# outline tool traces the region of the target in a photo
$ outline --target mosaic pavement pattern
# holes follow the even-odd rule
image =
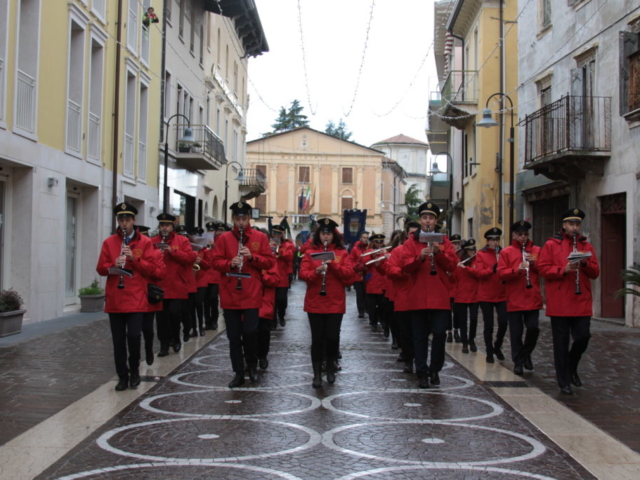
[[[232,391],[225,387],[232,378],[226,336],[220,335],[138,401],[38,477],[42,479],[218,479],[462,479],[582,479],[594,477],[450,358],[441,374],[441,387],[419,391],[415,375],[401,373],[403,364],[396,362],[397,353],[381,333],[371,333],[367,321],[356,317],[353,298],[348,298],[348,310],[343,323],[341,344],[343,370],[337,374],[336,384],[316,389],[311,388],[312,372],[309,351],[310,335],[306,315],[301,311],[305,285],[296,282],[291,291],[286,327],[273,331],[269,369],[260,373],[260,381]]]

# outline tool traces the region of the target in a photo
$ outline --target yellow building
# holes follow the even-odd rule
[[[152,4],[161,12],[163,2],[144,0],[83,0],[61,1],[37,0],[0,0],[0,181],[0,286],[17,290],[25,300],[26,322],[41,321],[79,310],[78,288],[89,285],[97,276],[95,266],[103,239],[110,234],[114,225],[112,207],[115,202],[127,200],[139,207],[138,224],[149,224],[158,206],[157,155],[148,155],[151,148],[159,143],[161,31],[152,23],[148,28],[143,25],[143,11]]]
[[[297,232],[309,221],[309,216],[330,217],[341,225],[343,211],[352,209],[367,210],[367,230],[382,231],[385,221],[383,210],[388,211],[404,194],[399,189],[402,183],[396,178],[396,190],[394,195],[394,178],[402,169],[394,162],[386,158],[382,152],[334,137],[307,127],[303,127],[255,140],[247,143],[247,167],[261,171],[267,179],[267,192],[254,199],[254,206],[260,209],[262,223],[269,216],[274,217],[274,222],[279,223],[283,216],[287,214],[289,222]]]
[[[517,216],[509,194],[513,187],[511,165],[517,165],[517,158],[512,158],[510,152],[511,144],[517,153],[517,146],[509,141],[511,122],[517,123],[517,113],[510,106],[517,106],[518,67],[517,30],[517,0],[509,0],[505,2],[443,0],[435,4],[435,39],[436,63],[439,75],[435,95],[431,96],[429,104],[429,124],[427,135],[434,154],[446,153],[452,169],[451,203],[452,233],[459,233],[466,237],[482,238],[485,231],[497,225],[507,233],[511,216]],[[488,106],[494,112],[503,112],[492,117],[501,126],[487,129],[478,128],[483,109]],[[518,142],[516,129],[513,141]]]

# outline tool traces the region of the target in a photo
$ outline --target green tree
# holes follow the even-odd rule
[[[349,141],[352,133],[347,130],[347,126],[344,121],[340,118],[338,125],[336,126],[332,119],[327,123],[325,131],[326,134],[336,137],[342,140]]]
[[[305,126],[309,125],[308,117],[302,113],[304,107],[300,105],[299,100],[294,100],[288,109],[281,107],[277,118],[274,124],[271,125],[274,131],[263,134],[263,136],[267,136]]]
[[[621,271],[621,275],[626,285],[626,287],[619,290],[615,293],[615,298],[620,298],[626,295],[640,296],[640,264],[635,264],[626,269]]]
[[[409,220],[418,221],[418,210],[419,206],[423,203],[423,199],[421,197],[421,191],[418,189],[416,184],[412,184],[405,192],[405,204],[407,208],[407,213],[406,218]]]

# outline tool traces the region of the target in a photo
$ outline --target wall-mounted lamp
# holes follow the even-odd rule
[[[47,180],[47,187],[50,188],[51,188],[58,185],[58,179],[57,179],[53,177],[48,177]]]

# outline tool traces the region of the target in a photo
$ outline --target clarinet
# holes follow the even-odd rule
[[[125,246],[127,246],[129,242],[129,239],[126,234],[126,231],[122,230],[121,229],[122,235],[122,240],[121,255],[123,255]],[[120,274],[119,280],[119,284],[117,286],[118,289],[123,289],[125,288],[124,281],[124,275]],[[125,264],[124,264],[119,268],[124,268],[124,267],[126,263],[126,258],[125,260]]]
[[[435,276],[433,275],[437,275],[436,267],[435,266],[434,255],[433,250],[431,254],[430,252],[430,260],[431,266],[430,275]],[[427,244],[429,248],[432,248],[432,244],[433,243],[429,242]],[[427,233],[430,233],[430,229],[427,225]]]
[[[241,261],[239,266],[238,267],[238,273],[242,273],[241,272],[243,265],[243,261],[244,257],[240,255],[240,251],[243,247],[243,230],[241,227],[239,230],[239,239],[238,252],[238,256],[240,256]],[[243,290],[242,279],[241,277],[238,277],[237,281],[236,290]]]
[[[525,270],[526,274],[526,289],[531,289],[532,287],[531,281],[530,278],[530,273],[529,266],[527,266]],[[526,240],[522,242],[522,256],[523,262],[527,262],[527,265],[529,265],[526,256],[525,245],[526,247]]]
[[[575,282],[576,284],[575,295],[581,295],[580,276],[579,268],[577,269],[576,270],[576,275]],[[577,251],[577,235],[574,234],[573,239],[573,252],[576,253]]]
[[[324,296],[326,296],[326,271],[321,272],[322,278],[322,282],[321,289],[319,293],[319,295]],[[324,241],[324,251],[326,252],[328,249],[328,241]],[[322,264],[326,266],[326,261],[323,261]]]

